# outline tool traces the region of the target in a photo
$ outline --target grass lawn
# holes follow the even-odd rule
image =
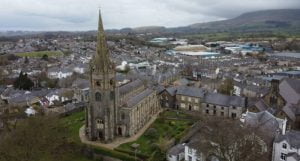
[[[18,53],[15,55],[22,57],[27,57],[25,56],[35,58],[40,58],[44,56],[42,55],[48,55],[48,57],[57,56],[63,56],[63,53],[60,51],[38,51],[34,52],[30,52],[22,53]]]
[[[85,112],[83,111],[79,112],[77,112],[72,114],[69,116],[63,117],[62,120],[64,123],[69,129],[70,133],[70,138],[69,136],[70,141],[81,144],[81,142],[79,136],[79,129],[84,125],[85,117]]]
[[[185,118],[189,116],[182,113],[178,115],[177,114],[176,112],[170,111],[166,111],[158,118],[142,136],[137,140],[133,142],[123,144],[118,147],[122,149],[129,151],[133,151],[133,150],[131,146],[134,142],[135,143],[139,144],[138,153],[144,154],[146,155],[150,155],[158,148],[156,147],[161,147],[165,145],[166,143],[172,139],[180,139],[185,133],[187,129],[191,126],[193,122],[189,120],[176,120],[166,119],[167,116],[170,117],[174,118],[176,116]]]

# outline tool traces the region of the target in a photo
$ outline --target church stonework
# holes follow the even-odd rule
[[[135,80],[123,86],[117,87],[115,76],[116,76],[114,64],[110,59],[110,55],[105,36],[101,15],[99,13],[99,18],[96,53],[90,63],[90,80],[89,103],[86,109],[86,119],[85,128],[86,135],[90,141],[99,141],[105,143],[110,143],[117,137],[127,137],[135,134],[156,114],[160,112],[160,105],[158,100],[157,93],[155,90],[148,88],[143,84],[141,80]]]

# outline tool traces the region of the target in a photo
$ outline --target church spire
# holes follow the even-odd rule
[[[101,71],[108,71],[112,68],[109,56],[109,51],[108,49],[106,40],[104,30],[101,14],[101,12],[99,9],[99,18],[98,25],[97,42],[97,46],[95,60],[95,65],[96,69],[100,70]]]

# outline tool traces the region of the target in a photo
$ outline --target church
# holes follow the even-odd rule
[[[117,85],[116,80],[115,64],[110,60],[110,52],[108,48],[104,31],[101,15],[99,12],[99,17],[96,53],[90,63],[89,70],[89,84],[90,88],[89,97],[89,103],[86,109],[86,113],[85,132],[88,139],[92,141],[99,141],[105,143],[109,143],[118,137],[129,137],[135,134],[149,122],[152,117],[160,112],[161,110],[160,104],[158,99],[158,95],[155,89],[147,86],[144,82],[138,79],[134,80],[127,84],[120,86]]]

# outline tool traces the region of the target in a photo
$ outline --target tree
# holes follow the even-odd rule
[[[259,138],[255,130],[241,125],[240,122],[231,120],[226,120],[219,118],[213,118],[208,118],[200,123],[198,126],[202,126],[201,131],[199,136],[199,140],[200,140],[196,146],[198,153],[204,155],[205,158],[216,157],[222,161],[264,161],[268,160],[267,149],[267,144]]]
[[[28,77],[26,73],[24,75],[22,71],[21,70],[19,77],[15,80],[13,86],[14,84],[14,88],[18,89],[29,90],[34,86],[34,84]]]
[[[234,87],[233,80],[231,79],[225,79],[225,81],[219,86],[218,91],[220,93],[228,95],[232,95],[234,91]]]
[[[38,116],[36,117],[29,118],[18,123],[17,127],[13,132],[7,133],[2,136],[3,140],[0,140],[0,161],[38,161],[42,160],[47,161],[54,161],[58,160],[65,161],[70,159],[69,157],[75,155],[81,151],[76,145],[69,143],[67,139],[68,135],[68,128],[66,128],[58,118],[46,116]]]
[[[49,60],[48,57],[47,53],[46,55],[45,53],[42,57],[42,60],[47,61]]]

